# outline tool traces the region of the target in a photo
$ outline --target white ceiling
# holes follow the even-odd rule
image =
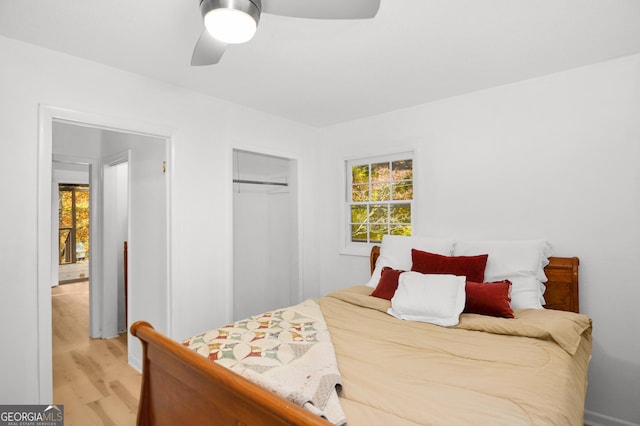
[[[372,115],[640,52],[640,0],[383,0],[378,15],[372,20],[346,21],[323,21],[289,18],[263,14],[255,37],[247,44],[230,47],[218,65],[194,68],[189,65],[193,47],[203,28],[197,0],[0,0],[0,34],[195,90],[289,119],[319,127]]]

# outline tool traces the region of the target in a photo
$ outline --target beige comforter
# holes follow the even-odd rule
[[[516,311],[517,319],[503,319],[463,313],[458,327],[448,328],[397,319],[385,313],[390,305],[388,301],[367,296],[372,288],[360,286],[335,292],[321,299],[319,303],[331,334],[343,383],[340,400],[350,426],[393,425],[582,425],[584,402],[591,349],[591,320],[583,315],[557,311],[539,310]]]

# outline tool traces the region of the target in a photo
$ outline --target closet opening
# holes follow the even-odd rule
[[[297,161],[294,159],[235,149],[233,155],[233,319],[236,320],[270,310],[298,303],[300,291],[298,252],[297,187]]]

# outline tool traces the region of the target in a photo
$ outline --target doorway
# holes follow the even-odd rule
[[[92,278],[90,282],[90,336],[94,338],[112,338],[128,329],[125,319],[129,310],[125,304],[127,290],[124,286],[125,281],[133,283],[154,274],[160,283],[166,283],[167,275],[156,264],[166,264],[168,246],[166,240],[167,218],[166,214],[167,190],[163,166],[166,156],[166,139],[63,121],[54,121],[52,141],[54,159],[65,161],[79,156],[92,163],[95,172],[90,177],[93,208],[90,248],[92,255],[89,260]],[[124,245],[125,241],[131,248],[127,250],[132,267],[128,269],[126,278],[124,270]],[[140,264],[147,265],[143,273],[137,268]],[[139,274],[138,280],[130,279],[132,274]],[[131,244],[137,237],[138,241],[135,248]],[[166,306],[163,298],[158,301]],[[155,267],[147,269],[151,263]],[[165,290],[161,295],[166,296]]]
[[[233,243],[234,247],[233,266],[233,319],[237,320],[248,316],[297,303],[299,298],[298,236],[297,215],[297,161],[293,159],[235,149],[233,153]]]
[[[123,327],[118,325],[118,280],[105,281],[104,268],[104,234],[111,234],[104,226],[103,168],[110,156],[129,151],[128,171],[129,189],[128,220],[129,266],[128,270],[129,292],[129,323],[143,318],[155,324],[159,330],[169,330],[169,210],[169,170],[166,160],[170,151],[169,137],[170,133],[166,128],[52,107],[40,106],[40,124],[38,158],[38,296],[40,311],[38,318],[40,401],[51,401],[53,385],[52,366],[52,351],[51,288],[57,281],[58,246],[57,229],[54,234],[53,217],[57,221],[57,206],[53,202],[55,190],[52,184],[52,172],[56,161],[87,164],[89,169],[90,205],[89,269],[90,273],[89,303],[90,307],[89,335],[94,338],[115,338]],[[124,359],[140,372],[142,353],[140,345],[132,344],[132,336],[126,335],[127,347]],[[120,245],[116,256],[120,257],[123,249]],[[150,293],[155,296],[151,299],[144,296]]]

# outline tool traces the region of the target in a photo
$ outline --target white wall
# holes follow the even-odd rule
[[[116,232],[119,237],[118,241],[123,242],[128,240],[128,208],[129,204],[128,200],[129,188],[129,167],[128,163],[121,163],[115,166],[117,170],[117,186],[115,202],[116,206],[117,228]],[[128,326],[126,309],[125,270],[124,257],[121,250],[121,254],[117,259],[117,267],[118,275],[117,279],[118,285],[118,332],[125,332]],[[122,242],[121,249],[124,249]]]
[[[268,200],[267,211],[269,221],[267,241],[269,241],[268,250],[269,267],[267,271],[267,278],[270,290],[267,294],[268,309],[271,310],[297,303],[301,301],[290,298],[291,288],[297,285],[297,280],[292,280],[291,274],[292,240],[296,237],[290,223],[291,201],[289,190],[284,191],[267,193]]]
[[[268,197],[267,193],[244,192],[234,193],[234,216],[233,220],[234,242],[234,273],[233,277],[234,289],[233,319],[237,320],[266,311],[268,309],[262,309],[268,296],[268,281],[266,273],[269,269],[268,243]]]
[[[101,302],[112,302],[104,305],[104,309],[111,311],[108,331],[103,327],[103,335],[108,338],[111,333],[121,333],[127,331],[127,302],[125,288],[124,242],[129,240],[129,165],[128,161],[130,150],[122,153],[121,162],[117,164],[108,163],[103,166],[102,186],[103,190],[102,215],[103,232],[101,241],[103,261],[103,277],[102,286],[107,287],[110,298]],[[165,234],[166,216],[154,214],[149,220],[153,220],[160,224],[160,232],[155,232],[147,236],[146,243],[152,245],[159,245],[160,240],[166,248]],[[150,194],[136,202],[150,205]],[[137,241],[136,249],[146,251],[145,242]],[[156,264],[166,264],[166,253],[156,260]],[[155,304],[162,303],[162,307],[166,310],[167,300],[157,300]],[[165,191],[161,180],[158,190],[165,197]],[[162,152],[164,148],[164,141],[160,141],[158,149]],[[162,284],[166,288],[166,272]],[[130,186],[135,187],[139,182],[132,182]],[[97,286],[92,286],[92,291],[98,291]]]
[[[127,329],[126,319],[124,277],[124,242],[129,240],[128,223],[128,164],[126,161],[118,164],[103,166],[102,187],[103,200],[101,204],[103,229],[101,242],[103,262],[102,267],[103,272],[101,284],[104,290],[99,292],[108,296],[102,298],[104,309],[110,313],[104,317],[110,319],[103,324],[102,335],[106,337],[114,337]],[[160,236],[158,232],[147,235],[147,241],[156,246],[161,242],[166,246],[165,236],[166,218],[162,216],[148,218],[162,224]],[[166,253],[156,260],[156,264],[166,264]],[[137,202],[149,204],[151,200],[143,199]],[[162,274],[165,279],[161,284],[166,288],[166,274]],[[92,284],[91,291],[98,291],[98,287]],[[166,300],[158,301],[166,309]],[[138,242],[136,246],[140,250],[142,243]],[[164,198],[163,188],[159,185]],[[160,145],[161,151],[164,145]]]
[[[14,208],[3,208],[0,224],[0,265],[3,296],[0,300],[0,339],[21,350],[3,351],[0,373],[0,400],[4,403],[48,403],[46,392],[41,396],[39,387],[38,332],[39,315],[47,315],[51,311],[38,304],[37,250],[38,104],[45,104],[135,123],[170,128],[173,151],[169,161],[171,176],[171,304],[172,318],[165,331],[174,338],[180,339],[228,321],[231,283],[231,253],[232,243],[231,220],[231,146],[238,144],[281,152],[284,156],[299,159],[301,189],[310,192],[315,183],[317,130],[156,81],[5,38],[0,36],[0,94],[0,158],[9,159],[0,170],[0,178],[5,182],[19,182],[19,185],[2,185],[0,200],[10,200]],[[304,197],[300,202],[303,217],[304,287],[307,295],[319,295],[319,286],[313,197]],[[151,287],[148,296],[154,298]]]
[[[416,204],[414,217],[420,234],[501,239],[546,238],[554,246],[556,256],[580,256],[580,310],[593,318],[594,346],[586,405],[587,417],[603,424],[622,424],[618,420],[640,424],[640,312],[637,308],[640,291],[637,268],[640,252],[640,54],[583,68],[448,99],[325,129],[322,139],[326,148],[322,163],[336,171],[344,169],[341,159],[355,155],[367,156],[390,150],[416,148]],[[347,285],[365,282],[368,272],[368,258],[338,255],[341,244],[338,230],[344,197],[343,183],[336,173],[323,188],[320,214],[324,218],[322,254],[323,267],[322,286],[323,292]]]
[[[54,164],[53,176],[53,180],[56,184],[55,188],[58,189],[58,184],[62,184],[89,185],[89,179],[88,170],[86,170],[89,167],[84,165],[77,166],[85,170],[65,170],[65,165],[61,164]]]

